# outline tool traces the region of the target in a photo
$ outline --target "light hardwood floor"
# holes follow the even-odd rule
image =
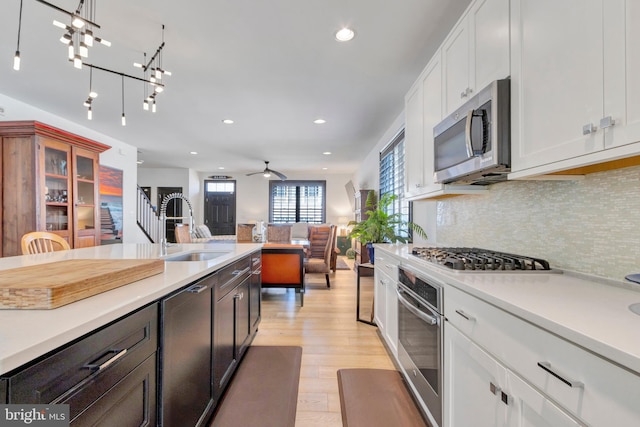
[[[262,320],[253,345],[294,345],[303,347],[301,373],[297,408],[296,427],[323,427],[342,426],[337,378],[337,369],[365,367],[369,368],[396,369],[378,335],[376,327],[356,321],[356,273],[352,270],[338,270],[330,275],[331,287],[327,289],[324,274],[306,275],[305,306],[300,308],[299,297],[293,290],[265,289],[262,294]],[[373,278],[362,278],[363,298],[371,298]],[[370,303],[361,308],[361,318],[364,311],[370,309]],[[345,259],[351,267],[354,261]]]

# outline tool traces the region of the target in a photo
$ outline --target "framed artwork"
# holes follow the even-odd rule
[[[121,170],[100,165],[100,206],[101,228],[101,245],[118,243],[122,243],[123,219],[123,207],[122,203],[123,187],[123,171]]]

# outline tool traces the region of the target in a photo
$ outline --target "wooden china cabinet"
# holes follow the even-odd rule
[[[0,122],[0,138],[2,158],[1,172],[2,198],[2,249],[1,256],[22,255],[20,241],[23,234],[33,231],[48,231],[58,234],[66,239],[72,248],[78,248],[99,245],[100,239],[99,158],[100,153],[111,147],[67,132],[36,121]]]

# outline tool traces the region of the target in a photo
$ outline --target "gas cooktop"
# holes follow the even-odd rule
[[[412,255],[424,260],[431,262],[451,270],[460,271],[503,271],[507,272],[528,271],[537,271],[552,272],[548,262],[542,259],[493,251],[479,248],[453,247],[417,247],[412,249]]]

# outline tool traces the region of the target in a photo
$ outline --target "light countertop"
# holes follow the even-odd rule
[[[382,249],[400,258],[402,264],[412,265],[428,272],[445,284],[444,294],[446,303],[446,285],[455,287],[563,338],[640,375],[640,316],[629,309],[630,304],[640,303],[640,286],[625,283],[615,284],[608,280],[565,272],[561,274],[545,273],[529,273],[479,272],[475,273],[455,272],[419,259],[410,254],[411,247],[407,245],[380,245],[375,250]]]
[[[183,262],[165,262],[165,272],[52,310],[34,310],[4,309],[0,310],[0,374],[6,373],[89,332],[162,297],[218,269],[259,249],[261,244],[239,244],[233,243],[206,243],[174,245],[168,247],[168,256],[196,250],[219,251],[226,253],[209,261]],[[72,259],[153,259],[160,258],[160,245],[146,244],[114,244],[46,254],[0,258],[0,270]]]

